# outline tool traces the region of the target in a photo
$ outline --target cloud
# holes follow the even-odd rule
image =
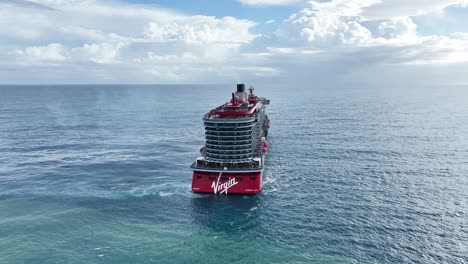
[[[0,8],[0,33],[3,38],[0,48],[0,56],[3,60],[0,64],[0,68],[23,67],[53,67],[62,64],[64,70],[89,69],[88,78],[99,81],[104,75],[107,82],[119,69],[138,72],[133,75],[145,81],[162,82],[190,79],[203,79],[195,74],[183,74],[197,71],[189,68],[211,64],[221,65],[232,57],[238,55],[240,47],[253,41],[258,36],[249,31],[257,23],[244,19],[237,19],[233,17],[225,17],[219,18],[201,15],[190,16],[179,12],[153,6],[106,2],[97,0],[72,1],[50,0],[39,0],[32,2],[21,2],[11,1]],[[232,69],[242,68],[242,65],[230,65]],[[218,71],[225,68],[216,66]],[[143,76],[139,73],[150,73]],[[54,80],[55,76],[51,76],[50,80]],[[210,73],[204,73],[208,77]]]
[[[468,67],[468,45],[466,33],[458,33],[447,36],[429,35],[422,35],[418,33],[418,26],[410,16],[395,16],[384,19],[370,19],[365,16],[369,8],[382,3],[374,0],[358,1],[333,0],[328,2],[320,2],[310,1],[305,7],[293,14],[279,25],[272,38],[267,40],[268,46],[267,65],[279,68],[281,72],[280,76],[289,76],[288,82],[294,80],[303,83],[312,80],[322,83],[339,81],[376,83],[382,81],[389,83],[406,82],[452,82],[451,78],[460,80],[464,78],[468,84],[468,77],[462,77],[458,67]],[[451,77],[444,80],[444,74],[433,74],[432,71],[439,71],[445,66],[444,72],[449,73],[451,68],[454,73]],[[412,77],[410,73],[419,73]],[[368,75],[363,74],[368,71]]]
[[[361,24],[362,18],[359,16],[365,7],[378,3],[378,0],[349,1],[345,0],[336,0],[334,1],[321,3],[313,1],[309,2],[309,6],[292,15],[282,23],[276,33],[278,37],[292,41],[298,41],[304,45],[322,46],[333,46],[343,44],[351,44],[356,45],[366,43],[371,39],[371,32]]]
[[[396,0],[351,0],[311,1],[303,4],[302,8],[282,21],[267,21],[269,32],[253,33],[259,23],[245,19],[199,15],[191,15],[155,6],[96,0],[37,0],[32,2],[24,1],[11,1],[0,3],[0,79],[6,83],[31,82],[75,82],[108,83],[118,82],[139,83],[207,83],[234,82],[240,80],[255,82],[286,83],[297,82],[323,84],[331,82],[366,82],[371,83],[404,81],[468,81],[459,69],[468,66],[468,32],[460,32],[444,35],[422,34],[415,15],[439,12],[449,6],[465,4],[465,1],[441,1],[433,0],[408,2]],[[251,5],[289,4],[294,1],[243,1]],[[436,70],[447,74],[433,74]]]
[[[239,2],[244,5],[253,6],[275,6],[288,5],[293,4],[298,2],[300,0],[236,0]]]
[[[149,22],[145,30],[145,37],[150,40],[158,42],[183,41],[189,43],[228,43],[232,44],[241,43],[247,43],[253,40],[256,37],[248,30],[256,24],[247,20],[239,20],[232,17],[225,17],[221,19],[205,16],[193,16],[187,18],[174,20],[168,23],[159,23],[155,21]]]
[[[463,6],[468,4],[468,0],[415,0],[411,1],[403,0],[385,0],[375,4],[365,9],[362,15],[368,19],[387,19],[398,16],[415,16],[427,14],[434,13],[442,12],[445,8],[452,6]]]
[[[394,45],[425,45],[429,39],[441,39],[434,36],[420,36],[418,33],[418,27],[411,17],[405,16],[398,16],[387,19],[381,19],[371,20],[364,17],[367,9],[381,3],[380,0],[335,0],[328,2],[320,2],[310,1],[307,6],[283,21],[275,33],[278,41],[301,47],[308,47],[325,48],[329,51],[339,48],[356,49],[371,46]]]
[[[73,52],[76,53],[76,59],[79,61],[80,57],[85,58],[93,62],[106,64],[107,63],[115,63],[119,62],[120,49],[128,44],[121,42],[108,43],[104,42],[105,43],[93,44],[84,44],[82,47],[73,49]]]
[[[417,40],[417,26],[410,17],[395,17],[390,19],[379,24],[378,28],[380,36],[386,39],[390,40],[394,40],[408,43]]]
[[[30,6],[22,2],[16,3],[12,1],[4,3],[0,2],[0,35],[3,39],[8,38],[12,38],[20,40],[30,40],[39,38],[44,30],[53,26],[48,18],[47,14],[53,11],[49,8],[38,8],[34,5]]]
[[[19,56],[24,64],[30,62],[34,63],[39,61],[52,62],[64,62],[67,58],[65,54],[65,50],[64,46],[58,43],[52,43],[46,46],[35,46],[27,47],[23,49],[17,49],[16,52]]]
[[[53,9],[47,6],[45,6],[41,4],[29,1],[21,0],[2,0],[2,2],[0,4],[4,5],[17,6],[31,8],[42,9],[49,10],[53,10]]]

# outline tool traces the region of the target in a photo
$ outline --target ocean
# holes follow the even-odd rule
[[[382,88],[378,87],[257,87],[256,93],[272,101],[267,110],[272,123],[262,193],[256,196],[191,194],[191,164],[199,155],[199,149],[204,144],[202,116],[210,109],[228,101],[236,85],[166,85],[44,86],[0,86],[0,263],[468,263],[468,89],[462,86],[443,86]]]

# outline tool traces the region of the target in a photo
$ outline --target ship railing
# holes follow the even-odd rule
[[[252,146],[252,144],[233,144],[229,145],[223,144],[216,144],[208,143],[208,142],[204,144],[209,148],[220,149],[240,149],[251,148]]]
[[[191,167],[193,169],[219,170],[228,171],[235,171],[240,170],[245,171],[254,170],[258,170],[262,169],[262,166],[257,166],[253,164],[237,166],[230,166],[230,164],[242,164],[244,163],[239,163],[235,162],[231,163],[224,162],[226,163],[216,163],[219,165],[198,165],[195,163],[192,164]]]
[[[212,140],[219,141],[219,140],[224,141],[237,141],[248,140],[252,140],[252,135],[230,135],[221,136],[219,135],[211,135],[205,134],[206,139],[208,140]]]
[[[226,137],[216,138],[208,137],[207,135],[206,140],[206,142],[214,144],[223,145],[229,145],[244,144],[248,144],[252,142],[252,140],[255,140],[256,138],[249,137],[243,138]],[[223,144],[225,143],[234,143],[232,144]]]
[[[216,125],[229,126],[244,125],[248,125],[256,123],[254,118],[247,118],[249,119],[242,118],[238,118],[236,119],[238,120],[234,119],[225,120],[226,122],[220,119],[221,120],[205,120],[204,123],[206,125]]]
[[[227,150],[221,149],[217,149],[207,148],[206,151],[207,154],[220,155],[228,155],[232,156],[241,155],[247,155],[252,154],[252,148],[244,149]]]
[[[219,145],[206,143],[205,145],[208,149],[223,150],[239,150],[250,149],[252,148],[252,144],[236,145]]]
[[[211,142],[214,140],[207,140],[205,144],[207,147],[211,147],[225,149],[247,148],[252,146],[252,142],[250,141],[238,142],[240,141],[232,141],[233,144],[225,144],[225,142],[217,143],[219,142]]]
[[[209,126],[205,126],[205,129],[208,131],[248,131],[252,130],[252,127],[256,126],[254,125],[250,126],[248,126],[228,127],[222,126],[224,127]]]
[[[255,120],[255,116],[241,117],[229,118],[231,117],[221,117],[214,115],[208,114],[202,119],[207,123],[243,123],[254,122]]]
[[[253,154],[251,152],[247,154],[219,154],[210,152],[206,152],[205,155],[205,157],[209,158],[213,158],[230,159],[245,159],[252,158],[253,156]]]
[[[242,123],[242,125],[237,125],[236,123],[232,123],[232,125],[231,126],[221,125],[217,125],[205,124],[205,127],[208,128],[226,129],[237,129],[250,128],[256,125],[256,123],[255,122],[251,122],[251,124],[246,125]],[[220,124],[222,124],[221,122]]]
[[[227,134],[231,133],[232,134],[247,135],[251,133],[252,131],[252,129],[244,130],[212,130],[206,129],[205,131],[205,135],[207,133],[218,133]]]
[[[218,169],[229,170],[236,170],[240,169],[244,170],[253,169],[261,169],[262,163],[260,159],[233,159],[229,160],[225,159],[201,158],[191,165],[192,168],[207,169],[215,169],[220,170]]]
[[[226,163],[247,163],[252,161],[252,159],[222,159],[210,158],[206,158],[207,163],[208,162],[221,163],[219,164]]]

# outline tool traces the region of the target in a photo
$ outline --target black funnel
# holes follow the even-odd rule
[[[245,84],[237,84],[237,92],[245,92]]]

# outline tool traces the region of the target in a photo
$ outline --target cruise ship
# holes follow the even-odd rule
[[[201,156],[190,166],[193,170],[192,183],[192,191],[196,193],[235,194],[258,194],[262,188],[262,178],[265,156],[268,150],[268,131],[270,127],[270,121],[266,113],[266,108],[270,101],[265,98],[259,97],[254,94],[254,89],[251,85],[248,94],[245,90],[245,84],[237,84],[237,91],[232,93],[230,101],[208,112],[203,118],[205,129],[205,144],[200,150]]]

